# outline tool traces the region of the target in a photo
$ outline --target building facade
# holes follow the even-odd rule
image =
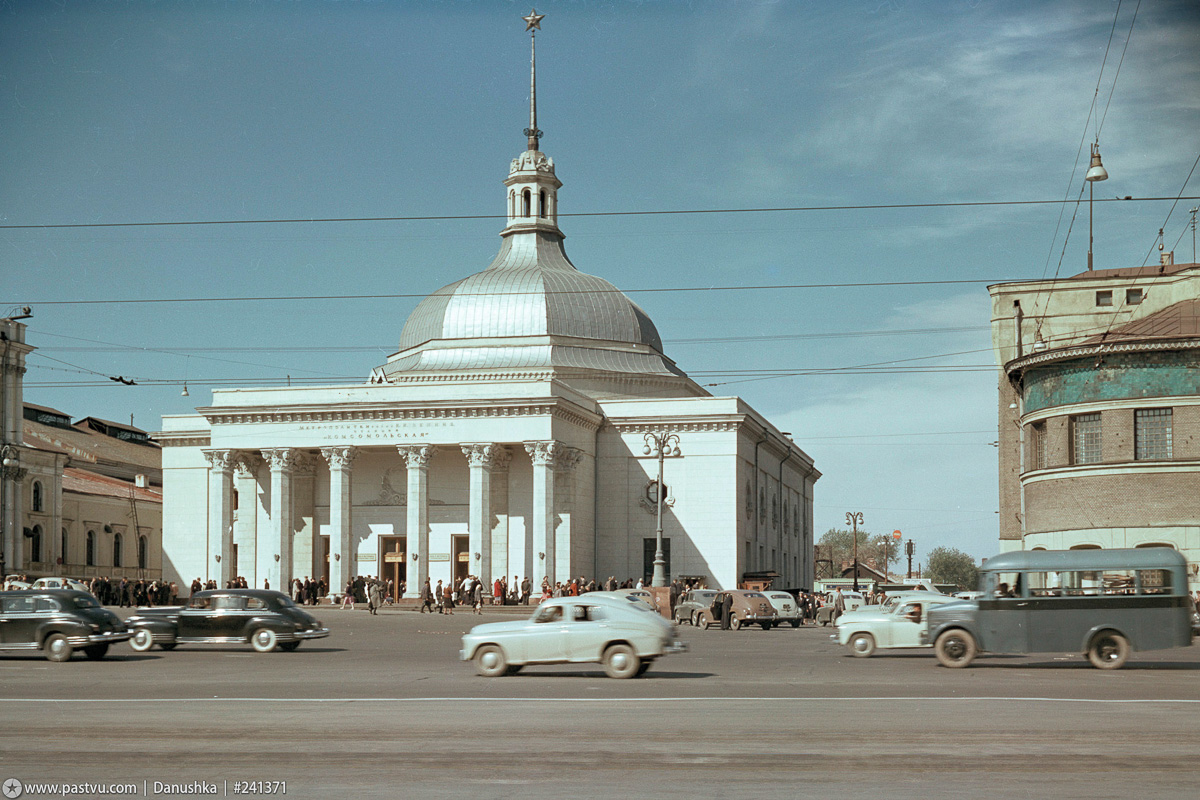
[[[48,576],[87,578],[98,576],[150,580],[161,578],[162,540],[161,452],[146,432],[129,425],[88,417],[72,424],[70,416],[60,410],[23,402],[24,357],[35,348],[25,343],[25,325],[12,320],[0,320],[4,340],[3,429],[3,534],[0,558],[5,575],[24,575],[31,580]]]
[[[1063,280],[1010,283],[989,287],[993,302],[992,333],[999,375],[1000,535],[1001,550],[1170,546],[1183,552],[1191,564],[1192,589],[1200,588],[1196,570],[1200,560],[1200,265],[1176,263],[1165,253],[1161,264],[1148,267],[1089,271]]]
[[[745,572],[775,569],[788,586],[812,586],[812,492],[819,473],[802,449],[738,397],[713,397],[666,357],[656,328],[646,313],[606,280],[579,271],[567,258],[558,221],[560,187],[553,160],[540,150],[533,92],[526,149],[510,165],[502,200],[507,216],[499,253],[487,268],[443,288],[419,303],[401,330],[398,350],[361,385],[218,390],[196,414],[165,417],[159,439],[164,447],[164,570],[169,579],[230,581],[241,575],[253,586],[279,588],[300,577],[325,577],[337,592],[356,574],[389,577],[415,595],[426,580],[456,581],[468,575],[554,583],[576,577],[648,578],[652,569],[660,509],[668,577],[695,577],[720,588],[735,586]],[[666,440],[661,487],[655,438]]]

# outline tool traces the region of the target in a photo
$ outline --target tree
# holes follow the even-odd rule
[[[886,544],[887,558],[889,565],[895,564],[899,561],[901,547],[887,535],[873,535],[867,531],[859,530],[857,534],[859,562],[863,564],[872,563],[877,569],[882,569]],[[840,574],[842,562],[852,563],[854,556],[854,539],[852,530],[831,528],[819,539],[818,546],[820,559],[827,559],[832,562],[833,574]]]
[[[930,551],[927,560],[924,575],[936,584],[952,584],[958,586],[960,590],[974,590],[978,583],[979,570],[972,556],[953,548],[937,547]]]

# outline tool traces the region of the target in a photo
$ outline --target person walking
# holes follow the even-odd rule
[[[368,583],[368,609],[370,614],[377,615],[378,610],[382,605],[382,587],[380,582],[375,579],[371,579]]]
[[[443,591],[443,613],[449,615],[453,615],[454,601],[453,596],[454,588],[452,583],[447,583]]]
[[[434,591],[434,597],[438,607],[438,613],[441,614],[445,613],[445,599],[443,587],[443,581],[439,579]]]
[[[482,582],[477,580],[474,584],[473,591],[473,603],[474,613],[482,615],[483,599],[483,589]]]
[[[430,579],[426,578],[420,593],[422,604],[420,608],[420,613],[425,613],[427,609],[432,615],[434,599],[432,590],[430,584]]]
[[[845,611],[846,604],[841,588],[839,587],[836,592],[833,603],[834,608],[833,613],[832,620],[835,624],[837,620]]]

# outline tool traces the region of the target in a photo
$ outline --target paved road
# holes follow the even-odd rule
[[[106,661],[52,664],[31,656],[0,658],[0,780],[132,782],[153,792],[154,784],[206,781],[232,796],[235,780],[285,781],[291,797],[651,797],[993,797],[1195,797],[1200,784],[1200,647],[1135,655],[1125,670],[1095,671],[1078,655],[982,658],[967,670],[942,669],[928,652],[908,651],[855,660],[828,640],[828,628],[683,632],[693,651],[661,660],[641,680],[611,681],[596,667],[537,667],[508,678],[485,680],[456,660],[459,637],[478,617],[323,611],[334,635],[292,653],[255,654],[247,648],[187,648],[138,654],[120,645]]]

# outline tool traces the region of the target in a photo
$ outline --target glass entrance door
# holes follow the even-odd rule
[[[392,594],[393,600],[399,600],[402,596],[401,583],[406,581],[406,537],[381,537],[381,544],[383,565],[380,571],[380,578],[386,581],[390,579],[392,583]]]

